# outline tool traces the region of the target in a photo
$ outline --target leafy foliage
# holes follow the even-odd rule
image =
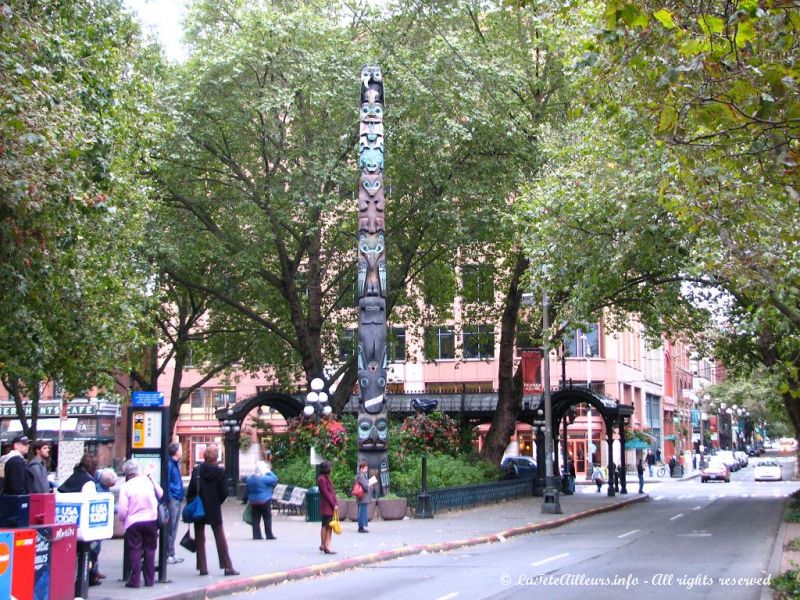
[[[442,454],[428,455],[427,464],[428,488],[433,489],[456,486],[474,483],[485,483],[501,479],[503,474],[497,466],[474,455],[462,455],[453,456]],[[399,460],[391,461],[392,477],[392,484],[394,492],[401,496],[410,497],[416,497],[421,488],[421,467],[422,457],[418,455],[413,455]]]
[[[391,437],[393,446],[397,445],[397,457],[400,461],[412,455],[431,454],[444,454],[455,455],[459,449],[459,432],[457,424],[453,419],[440,411],[436,411],[430,414],[418,414],[406,418],[395,434]]]

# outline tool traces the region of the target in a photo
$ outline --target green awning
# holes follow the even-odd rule
[[[635,439],[625,441],[625,449],[631,449],[638,450],[649,449],[651,446],[645,442],[637,438],[633,438]]]
[[[677,439],[675,435],[668,435],[664,437],[665,442],[666,441],[676,441]]]

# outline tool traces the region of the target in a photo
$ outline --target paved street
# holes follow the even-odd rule
[[[626,585],[653,599],[673,597],[711,598],[758,598],[762,589],[756,585],[719,586],[719,577],[763,577],[774,543],[785,498],[798,487],[797,482],[753,483],[751,467],[733,474],[732,483],[701,483],[697,478],[647,483],[647,498],[634,493],[614,498],[595,493],[592,485],[579,485],[577,495],[562,498],[563,515],[541,515],[541,499],[528,499],[439,514],[432,520],[374,521],[369,535],[356,534],[356,523],[344,522],[344,534],[334,538],[335,556],[327,557],[317,552],[319,523],[306,523],[302,517],[278,515],[275,521],[276,541],[253,541],[248,527],[240,520],[241,505],[230,501],[225,504],[225,521],[234,562],[242,577],[225,579],[211,560],[211,576],[201,578],[194,569],[193,556],[180,549],[187,561],[169,568],[170,583],[134,591],[124,588],[119,578],[122,550],[122,540],[105,541],[100,565],[109,577],[102,586],[90,589],[90,598],[111,600],[201,597],[204,586],[220,596],[243,591],[248,580],[247,597],[266,598],[278,591],[300,597],[340,598],[366,585],[375,598],[527,598],[541,593],[546,584],[546,598],[575,598],[590,593],[593,598],[616,598]],[[481,539],[499,540],[495,534],[633,500],[645,499],[615,511],[595,515],[532,534],[503,536],[501,543],[475,543]],[[447,552],[420,552],[422,545],[462,541]],[[794,464],[784,461],[785,476],[789,476]],[[703,577],[714,578],[715,586],[702,585]],[[208,545],[209,557],[214,557],[213,544]],[[325,570],[328,576],[308,577]],[[548,575],[557,578],[544,581],[537,578]]]

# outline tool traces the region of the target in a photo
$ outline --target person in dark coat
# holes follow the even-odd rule
[[[56,490],[61,493],[77,493],[81,492],[88,493],[96,492],[96,481],[95,476],[97,463],[96,458],[92,453],[86,452],[82,457],[79,463],[74,467],[73,474]]]
[[[29,437],[22,435],[18,435],[13,440],[13,449],[6,454],[2,459],[5,464],[4,471],[4,478],[3,493],[11,495],[23,495],[29,493],[28,484],[28,468],[25,460],[25,456],[28,452],[29,448]]]
[[[217,464],[218,458],[218,447],[214,444],[210,444],[204,452],[204,462],[195,467],[187,491],[187,501],[191,502],[198,494],[202,500],[205,513],[204,518],[194,523],[195,535],[197,547],[196,557],[196,567],[201,575],[208,575],[208,570],[205,547],[205,526],[209,525],[214,534],[220,566],[226,576],[232,576],[240,574],[234,568],[231,560],[223,527],[221,507],[228,495],[224,469]]]
[[[278,479],[265,461],[257,461],[254,473],[247,478],[246,483],[247,498],[252,512],[252,535],[254,540],[263,539],[261,533],[261,521],[263,520],[266,540],[277,540],[272,531],[271,502],[275,485],[278,483]]]
[[[317,484],[320,491],[320,512],[322,521],[320,537],[321,540],[320,551],[326,554],[335,554],[336,552],[331,550],[331,546],[332,530],[330,526],[334,512],[338,510],[338,503],[330,475],[331,471],[331,463],[326,460],[319,465],[319,474],[317,480]]]
[[[643,461],[640,457],[637,462],[637,473],[639,485],[639,493],[643,493],[644,479],[644,468]]]

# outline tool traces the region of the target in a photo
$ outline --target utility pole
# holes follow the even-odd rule
[[[562,514],[559,499],[559,481],[554,477],[553,466],[554,447],[553,443],[552,418],[552,406],[550,390],[550,374],[549,359],[550,343],[549,320],[549,300],[547,291],[543,290],[542,296],[543,316],[543,344],[544,348],[543,365],[543,387],[545,430],[545,460],[546,486],[544,492],[544,500],[541,513],[556,514]]]

